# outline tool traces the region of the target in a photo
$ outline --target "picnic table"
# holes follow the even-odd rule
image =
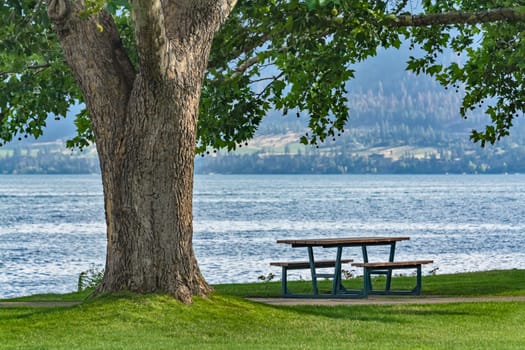
[[[421,265],[433,262],[429,260],[425,260],[398,262],[394,262],[396,246],[397,242],[409,240],[409,237],[357,237],[306,239],[285,239],[277,240],[277,243],[290,245],[294,248],[307,248],[308,256],[308,261],[296,262],[274,262],[270,265],[282,267],[282,296],[297,297],[337,297],[362,296],[366,297],[370,294],[390,294],[391,278],[393,269],[408,268],[416,268],[418,276],[416,288],[409,293],[414,294],[421,294]],[[363,290],[353,291],[347,290],[342,284],[341,278],[342,264],[353,261],[348,259],[342,259],[343,247],[361,247],[363,261],[352,265],[364,268],[364,283]],[[287,269],[309,268],[311,272],[313,295],[290,294],[287,287]],[[372,263],[369,262],[368,251],[369,246],[390,246],[388,261]],[[316,261],[314,254],[314,247],[336,248],[336,255],[334,260],[328,260]],[[332,289],[330,294],[319,294],[317,281],[318,277],[333,277]],[[386,274],[386,283],[384,291],[372,291],[371,276],[374,274]],[[334,267],[334,274],[317,274],[317,268]]]

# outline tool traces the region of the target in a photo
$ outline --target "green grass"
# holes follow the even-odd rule
[[[90,294],[92,294],[92,290],[86,290],[81,292],[76,292],[64,294],[42,294],[26,296],[19,297],[2,300],[0,298],[0,301],[6,301],[27,302],[35,301],[42,302],[65,301],[84,301],[89,298]]]
[[[508,295],[525,295],[525,270],[513,270],[476,272],[457,274],[424,276],[422,286],[424,296],[469,296]],[[215,285],[216,290],[225,294],[244,297],[249,296],[271,297],[280,295],[281,289],[281,282],[266,282],[262,283],[234,284]],[[394,277],[392,284],[392,289],[410,289],[415,286],[415,277]],[[311,283],[307,281],[290,281],[289,288],[293,293],[311,293]],[[343,281],[344,286],[350,289],[361,289],[363,284],[361,277]],[[331,287],[331,281],[319,281],[320,292],[328,292]],[[374,289],[380,289],[384,284],[384,278],[378,277],[373,280]]]
[[[98,297],[69,308],[18,308],[0,309],[0,349],[523,349],[525,345],[525,302],[486,302],[425,305],[311,306],[277,307],[245,301],[244,296],[258,296],[279,295],[279,282],[261,283],[216,286],[216,292],[208,299],[197,298],[192,305],[184,305],[167,296],[157,295],[140,296],[128,294]],[[428,276],[423,279],[424,295],[525,295],[525,270],[510,270],[464,274]],[[84,300],[86,293],[74,293],[66,295],[46,295],[23,298],[24,301],[61,300]],[[412,279],[396,278],[394,282],[400,286],[411,285]],[[297,282],[292,285],[295,289],[308,288],[308,282]],[[360,280],[352,280],[345,283],[359,285]]]

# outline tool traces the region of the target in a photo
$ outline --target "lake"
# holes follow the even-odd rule
[[[411,236],[411,240],[399,243],[396,252],[396,259],[433,259],[436,263],[425,268],[424,272],[437,268],[437,274],[505,268],[525,268],[525,175],[419,175],[415,176],[363,175],[248,175],[236,176],[203,175],[196,177],[194,208],[194,248],[203,273],[209,283],[256,282],[259,275],[280,274],[279,268],[270,268],[269,261],[306,258],[306,250],[275,244],[279,238],[302,238],[395,235]],[[105,228],[101,182],[100,177],[87,175],[61,176],[16,176],[0,175],[0,298],[47,292],[64,292],[76,290],[79,273],[92,267],[103,268],[105,256]],[[349,249],[344,252],[345,257],[360,259],[360,251]],[[384,248],[370,251],[371,259],[382,259]],[[318,257],[333,258],[334,250],[316,251]],[[308,271],[298,271],[291,278],[308,278]]]

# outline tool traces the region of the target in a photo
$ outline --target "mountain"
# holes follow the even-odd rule
[[[196,168],[197,173],[490,173],[525,172],[525,124],[520,120],[516,120],[510,136],[495,144],[481,148],[479,144],[472,143],[469,138],[472,129],[481,129],[490,122],[481,109],[475,111],[465,121],[459,114],[462,98],[461,92],[441,86],[430,77],[416,75],[404,69],[409,56],[414,54],[405,47],[400,50],[387,50],[380,52],[378,56],[356,65],[356,78],[348,84],[350,115],[345,134],[317,146],[305,146],[298,143],[299,137],[307,132],[307,118],[283,116],[279,111],[274,111],[264,120],[255,137],[248,145],[233,152],[213,152],[197,161]]]
[[[293,115],[283,116],[280,111],[273,111],[263,120],[254,139],[234,152],[218,151],[196,159],[196,173],[447,173],[482,173],[525,172],[525,124],[517,119],[511,135],[494,145],[483,148],[469,140],[471,129],[482,129],[488,121],[481,111],[476,111],[466,121],[460,117],[461,91],[446,89],[427,76],[418,76],[404,69],[409,56],[414,54],[404,45],[401,50],[383,50],[375,57],[355,65],[356,78],[348,83],[348,94],[350,110],[349,122],[343,135],[317,146],[303,146],[297,140],[307,132],[308,117],[304,116],[298,118]],[[0,149],[0,173],[85,172],[98,172],[95,148],[81,152],[72,152],[65,149],[64,141],[74,135],[73,115],[79,110],[77,106],[65,120],[56,121],[50,118],[44,136],[36,140],[15,141]],[[70,161],[76,166],[65,166]]]

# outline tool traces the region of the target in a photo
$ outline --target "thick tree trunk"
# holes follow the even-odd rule
[[[129,132],[113,154],[98,153],[101,159],[105,191],[108,240],[106,270],[103,281],[98,290],[104,292],[127,290],[139,292],[166,292],[188,303],[193,295],[206,295],[210,290],[199,270],[192,246],[192,208],[193,176],[196,118],[198,107],[198,89],[181,88],[176,85],[168,86],[160,82],[147,81],[140,74],[136,80],[128,111],[126,128]],[[197,85],[201,82],[193,81]]]
[[[94,131],[101,166],[107,226],[107,258],[103,280],[96,292],[116,292],[126,290],[142,293],[153,292],[168,293],[185,302],[190,302],[193,295],[206,295],[211,291],[200,272],[193,249],[192,207],[193,175],[198,109],[202,82],[214,34],[217,28],[235,4],[234,0],[210,0],[132,1],[140,71],[136,72],[122,46],[114,23],[110,15],[104,11],[87,19],[82,16],[82,2],[71,2],[67,0],[47,0],[49,17],[53,20],[67,62],[71,67],[84,96]]]

